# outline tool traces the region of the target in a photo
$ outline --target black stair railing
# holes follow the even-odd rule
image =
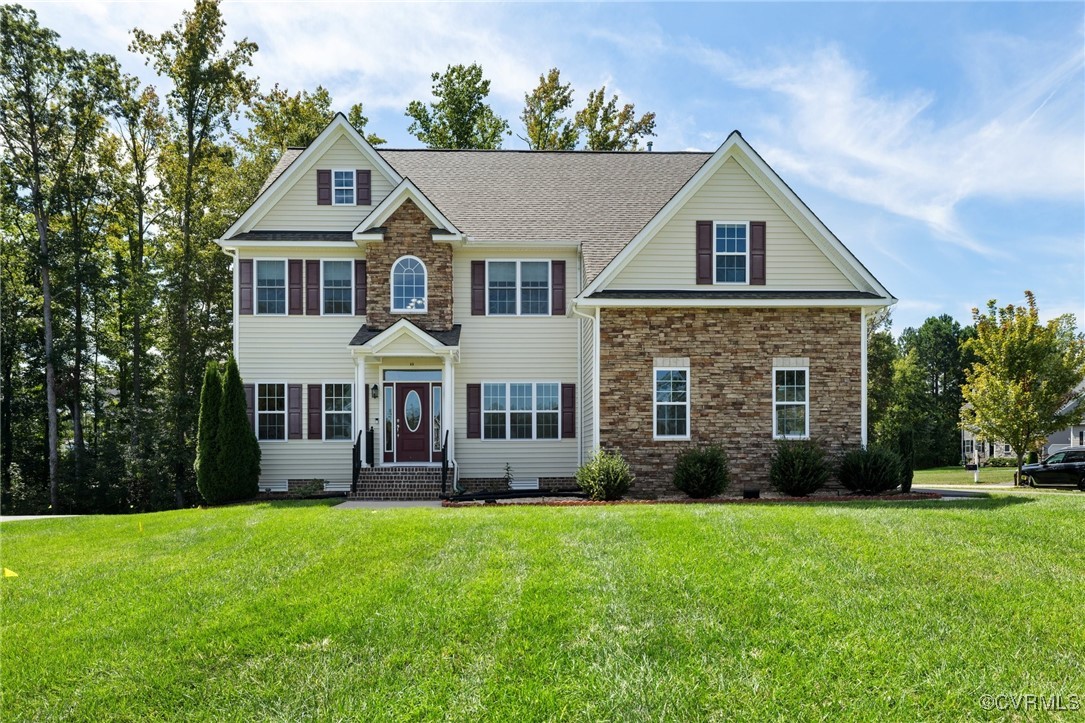
[[[353,445],[352,456],[352,469],[351,492],[352,495],[357,493],[358,480],[362,463],[361,459],[362,439],[362,433],[360,430]]]
[[[449,430],[446,431],[442,447],[442,473],[441,492],[442,496],[447,496],[447,483],[450,465],[448,450],[449,434]]]

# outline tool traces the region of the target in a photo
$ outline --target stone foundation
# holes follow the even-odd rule
[[[637,475],[630,496],[675,495],[672,479],[676,456],[684,449],[709,444],[719,444],[729,456],[733,492],[749,486],[767,489],[769,465],[774,446],[772,435],[772,369],[775,358],[809,359],[809,432],[836,459],[847,449],[861,445],[861,326],[859,309],[789,308],[745,308],[687,309],[624,308],[602,310],[600,336],[600,444],[604,449],[621,451]],[[653,370],[657,358],[688,358],[690,371],[690,441],[653,441]]]

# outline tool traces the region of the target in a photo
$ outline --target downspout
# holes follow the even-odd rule
[[[868,432],[867,428],[868,418],[867,389],[868,382],[867,359],[867,311],[865,307],[861,307],[860,311],[861,329],[861,398],[860,402],[861,418],[861,443],[863,448],[866,448],[868,443]]]
[[[239,251],[235,248],[228,248],[222,247],[221,252],[232,258],[232,279],[233,283],[232,296],[232,354],[240,368],[240,362],[238,358],[239,338],[240,335],[239,326]]]
[[[599,310],[597,306],[592,314],[583,313],[574,299],[572,306],[573,313],[592,322],[592,331],[593,347],[591,351],[593,355],[592,376],[593,393],[592,398],[593,409],[592,424],[592,449],[597,451],[599,444],[599,391],[598,387],[599,381]],[[581,444],[579,455],[583,464],[583,448]],[[578,331],[579,344],[582,345],[582,334]],[[581,371],[583,362],[583,351],[581,347]]]

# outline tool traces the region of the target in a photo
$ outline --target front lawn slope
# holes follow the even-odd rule
[[[981,695],[1085,695],[1085,496],[1045,496],[947,502],[543,508],[339,510],[322,503],[277,503],[119,517],[97,517],[3,524],[0,562],[20,575],[0,580],[0,720],[19,720],[611,720],[957,720],[1002,718],[1007,714],[983,710]]]

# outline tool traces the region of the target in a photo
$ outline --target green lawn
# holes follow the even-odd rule
[[[946,467],[921,470],[914,471],[913,485],[974,485],[974,472],[959,466]],[[979,471],[979,484],[1013,484],[1016,468],[1011,468],[982,467]]]
[[[596,721],[659,720],[1003,720],[1005,713],[984,711],[980,695],[1085,695],[1085,495],[1014,496],[961,501],[759,505],[337,510],[324,503],[277,503],[143,515],[4,523],[0,561],[20,577],[0,579],[0,720],[575,720]]]

